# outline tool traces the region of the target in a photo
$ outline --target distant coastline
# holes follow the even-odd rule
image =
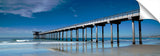
[[[148,36],[151,38],[160,38],[160,35],[155,35],[157,36]]]

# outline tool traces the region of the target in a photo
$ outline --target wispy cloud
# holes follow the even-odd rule
[[[74,14],[74,17],[78,17],[78,15],[76,14]]]
[[[9,13],[17,15],[21,15],[20,16],[32,18],[33,16],[32,15],[33,13],[37,13],[42,12],[49,11],[54,8],[57,8],[55,7],[63,2],[65,1],[62,0],[0,0],[0,13],[6,13],[4,14]]]
[[[77,17],[78,17],[78,16],[75,9],[72,7],[70,7],[70,10],[75,14],[72,16]]]

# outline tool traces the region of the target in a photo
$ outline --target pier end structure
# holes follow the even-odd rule
[[[42,31],[33,31],[34,39],[39,39],[40,38],[40,34],[38,34]]]

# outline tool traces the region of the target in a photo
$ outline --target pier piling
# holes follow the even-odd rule
[[[63,42],[64,32],[64,31],[62,31],[62,40]]]
[[[119,42],[119,24],[117,24],[117,45]]]
[[[98,42],[98,26],[96,26],[96,42]]]
[[[93,27],[91,27],[91,41],[93,41],[92,36],[92,31]]]
[[[140,20],[138,21],[139,25],[139,44],[142,44],[142,38],[141,27],[141,21]]]
[[[104,42],[104,26],[102,26],[102,42]]]
[[[60,39],[60,35],[61,35],[59,31],[59,41]]]
[[[85,41],[87,41],[87,27],[85,27]]]
[[[113,44],[113,29],[112,22],[110,26],[111,26],[111,44]]]
[[[82,41],[84,41],[84,28],[82,28]]]
[[[76,41],[80,40],[78,39],[79,35],[78,33],[78,29],[76,29]]]
[[[135,44],[135,27],[134,20],[132,20],[132,30],[133,40],[132,44]]]
[[[66,31],[66,42],[68,40],[67,37],[67,32],[69,31]]]
[[[72,30],[70,30],[70,41],[72,41]]]

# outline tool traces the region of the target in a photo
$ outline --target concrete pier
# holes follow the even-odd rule
[[[119,14],[112,16],[105,17],[94,20],[89,21],[87,22],[76,24],[69,26],[61,28],[55,29],[50,31],[38,33],[40,32],[34,32],[33,36],[34,34],[34,38],[38,39],[41,38],[46,38],[60,40],[61,38],[61,31],[62,33],[62,40],[64,40],[64,31],[66,31],[66,42],[67,40],[67,31],[70,30],[70,39],[72,42],[72,30],[76,30],[76,41],[79,41],[79,29],[82,29],[82,41],[87,41],[87,28],[90,28],[91,26],[91,41],[94,41],[92,40],[93,38],[93,27],[96,26],[96,42],[98,42],[98,32],[99,34],[98,29],[99,31],[98,26],[102,26],[102,42],[104,42],[104,28],[105,24],[110,24],[111,36],[111,43],[113,43],[113,24],[116,24],[117,26],[117,42],[119,45],[119,26],[120,22],[125,21],[132,20],[132,33],[133,37],[132,35],[133,40],[132,43],[135,44],[135,26],[134,21],[138,21],[139,29],[139,44],[142,44],[142,38],[141,25],[141,21],[139,17],[139,10],[134,10],[132,11],[131,11]],[[85,33],[84,31],[85,28]]]

